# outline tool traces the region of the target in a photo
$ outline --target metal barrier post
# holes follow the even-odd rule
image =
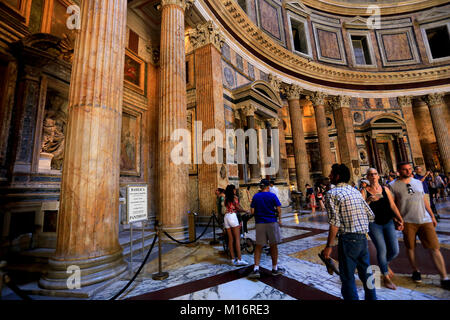
[[[219,244],[219,241],[216,240],[216,235],[215,231],[216,227],[215,226],[215,222],[216,218],[215,213],[216,212],[212,211],[212,216],[213,216],[212,220],[213,226],[213,239],[214,240],[210,241],[210,245],[214,245]]]
[[[189,241],[194,243],[187,244],[188,247],[193,247],[198,245],[198,243],[194,242],[196,238],[196,233],[195,218],[197,215],[197,213],[188,211],[188,220],[189,228],[188,226],[189,232]]]
[[[169,273],[165,272],[162,272],[162,255],[161,244],[162,226],[160,222],[158,222],[156,226],[157,230],[158,240],[158,252],[159,268],[159,272],[152,275],[152,279],[155,280],[164,280],[169,277]]]

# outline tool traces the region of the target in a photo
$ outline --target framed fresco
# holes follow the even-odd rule
[[[140,58],[128,49],[126,49],[125,57],[124,70],[124,80],[125,86],[141,94],[144,94],[145,88],[145,62]]]
[[[141,173],[141,135],[141,126],[142,114],[128,109],[124,109],[122,115],[121,143],[120,152],[120,174],[127,176],[136,176],[140,177]]]

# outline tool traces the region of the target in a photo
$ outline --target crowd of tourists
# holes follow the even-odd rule
[[[416,237],[420,239],[421,245],[429,252],[433,262],[440,275],[442,288],[449,290],[450,284],[436,231],[438,217],[434,203],[443,200],[450,195],[448,176],[442,176],[438,173],[424,172],[420,166],[412,168],[411,164],[402,162],[397,164],[397,170],[382,178],[375,168],[369,168],[358,186],[349,183],[351,175],[348,167],[343,164],[333,164],[328,184],[319,184],[313,189],[309,184],[305,185],[307,202],[307,206],[313,214],[316,208],[327,212],[330,227],[326,245],[321,254],[325,261],[329,261],[336,241],[342,297],[347,300],[358,300],[354,273],[357,271],[364,288],[366,300],[376,300],[376,288],[372,285],[373,277],[368,246],[369,237],[376,248],[376,255],[384,286],[396,291],[395,274],[389,265],[399,254],[398,230],[402,232],[404,245],[411,269],[411,279],[415,282],[421,282],[422,278],[416,255]],[[278,265],[278,245],[281,241],[280,227],[282,223],[282,212],[277,189],[273,182],[263,179],[260,183],[260,191],[251,197],[248,187],[244,192],[250,205],[248,210],[242,209],[233,184],[224,189],[216,189],[218,212],[222,213],[224,227],[228,235],[230,250],[236,249],[231,255],[233,265],[248,265],[241,259],[239,223],[237,216],[240,212],[249,213],[255,217],[256,243],[254,258],[254,267],[248,278],[260,278],[259,266],[263,247],[269,245],[269,250],[272,260],[272,275],[284,274],[285,269]]]

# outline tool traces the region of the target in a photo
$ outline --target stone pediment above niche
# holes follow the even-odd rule
[[[286,10],[289,10],[301,16],[302,16],[306,17],[310,15],[311,11],[308,7],[305,6],[302,2],[298,0],[299,1],[290,1],[285,3],[285,6]]]
[[[347,28],[365,29],[368,28],[367,23],[367,19],[360,16],[357,16],[349,19],[345,19],[343,22],[343,26]]]
[[[250,105],[256,108],[256,113],[257,113],[266,118],[278,118],[278,113],[282,106],[282,102],[279,96],[273,89],[270,84],[265,81],[258,80],[242,87],[238,88],[233,91],[233,97],[236,102],[237,109],[243,108]]]
[[[450,5],[448,5],[443,7],[437,8],[433,8],[430,10],[420,13],[417,18],[417,22],[421,24],[424,23],[433,22],[437,20],[441,20],[443,19],[450,18]]]

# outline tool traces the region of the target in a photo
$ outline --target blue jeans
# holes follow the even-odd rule
[[[394,259],[399,253],[399,246],[394,223],[392,219],[390,222],[384,225],[380,225],[375,223],[369,223],[369,235],[373,242],[377,250],[377,258],[379,266],[383,275],[388,275],[388,263]]]
[[[373,282],[371,282],[372,274],[370,267],[370,263],[368,247],[368,243],[365,234],[349,233],[339,235],[338,249],[338,253],[340,277],[342,284],[341,292],[344,300],[359,300],[357,292],[354,274],[357,268],[359,277],[363,284],[365,292],[365,300],[376,300],[376,294]],[[368,285],[369,281],[371,285],[369,289]]]

